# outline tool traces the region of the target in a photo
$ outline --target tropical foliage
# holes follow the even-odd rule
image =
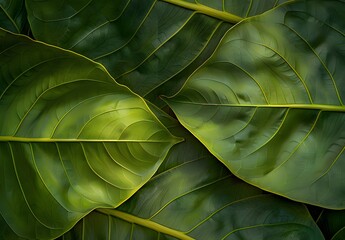
[[[345,0],[241,0],[72,0],[68,1],[0,0],[0,238],[5,239],[227,239],[290,239],[309,240],[328,239],[339,240],[345,238],[345,100]]]

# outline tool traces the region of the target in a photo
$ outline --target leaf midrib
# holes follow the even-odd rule
[[[192,3],[184,1],[178,0],[159,0],[165,2],[182,7],[191,10],[196,11],[209,16],[231,23],[235,24],[243,20],[243,18],[231,13],[223,11],[217,10],[213,8],[200,4]]]
[[[189,236],[188,236],[184,233],[167,227],[152,221],[145,219],[114,209],[97,209],[97,211],[101,213],[119,218],[131,223],[137,224],[148,228],[153,229],[161,233],[162,233],[184,240],[192,240],[194,239]]]
[[[85,142],[103,143],[108,142],[112,143],[121,142],[131,142],[135,143],[138,142],[143,143],[141,142],[148,143],[165,143],[177,141],[177,142],[182,140],[178,138],[156,140],[134,139],[83,139],[69,138],[71,139],[65,138],[67,139],[59,138],[42,138],[26,137],[6,136],[0,136],[0,142],[27,142],[34,143],[32,142],[41,143],[46,143],[51,142],[49,143],[66,142],[74,142],[76,143]]]
[[[179,101],[171,99],[166,99],[168,103],[171,102],[179,103],[184,104],[200,105],[209,106],[218,106],[237,107],[241,107],[262,108],[285,108],[296,109],[315,110],[325,111],[338,112],[345,112],[345,106],[336,105],[318,104],[233,104],[211,103],[203,103],[195,102]]]

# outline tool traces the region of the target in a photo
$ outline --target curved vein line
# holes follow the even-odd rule
[[[256,149],[250,153],[243,157],[244,158],[248,157],[258,151],[265,146],[270,143],[270,142],[278,133],[281,129],[284,124],[290,110],[290,108],[288,108],[279,126],[272,136],[264,143]]]
[[[245,69],[238,65],[234,63],[225,61],[213,61],[212,64],[219,63],[226,63],[232,65],[237,68],[254,81],[259,88],[267,104],[270,104],[266,95],[263,88],[259,82],[248,72]]]
[[[327,170],[322,174],[315,180],[314,180],[312,184],[317,182],[320,179],[326,175],[331,169],[338,160],[342,154],[343,154],[345,150],[345,146],[344,146],[337,156]]]
[[[313,15],[306,12],[298,11],[294,10],[296,11],[288,11],[290,12],[301,13],[309,16],[320,22],[337,32],[341,35],[345,37],[345,33],[344,33],[340,30],[334,27],[328,23],[320,19]],[[338,2],[339,4],[339,1],[335,1]],[[344,5],[344,2],[343,3]],[[285,25],[285,22],[284,23]]]
[[[230,136],[226,137],[227,138],[222,139],[222,141],[230,138],[236,135],[245,129],[250,123],[254,117],[256,113],[258,108],[256,106],[255,109],[252,115],[246,124],[240,129]]]
[[[115,18],[107,21],[101,24],[86,34],[69,48],[72,49],[86,38],[91,34],[96,31],[100,28],[112,22],[114,22],[118,20],[123,14],[126,10],[128,6],[132,0],[128,0],[125,6],[118,16]]]
[[[111,92],[110,93],[100,94],[102,95],[93,96],[89,98],[87,98],[77,104],[67,111],[59,120],[54,128],[52,133],[50,137],[51,138],[53,138],[56,131],[59,125],[63,120],[64,118],[65,120],[66,116],[76,108],[83,104],[84,103],[90,100],[92,100],[99,97],[103,97],[108,95],[112,95],[115,93]]]
[[[209,156],[204,156],[202,157],[196,158],[182,163],[165,170],[157,174],[156,173],[153,177],[152,176],[148,182],[154,181],[154,179],[159,178],[172,171],[184,166],[185,165],[191,164],[191,163],[202,160],[203,159],[205,159]]]
[[[322,209],[320,213],[319,214],[319,215],[315,221],[315,222],[318,226],[318,223],[324,213],[325,209]]]
[[[245,17],[246,18],[247,18],[252,8],[253,2],[253,0],[250,0],[249,7],[248,5],[247,11]]]
[[[319,60],[324,68],[327,72],[330,77],[331,80],[335,89],[338,99],[341,105],[344,105],[340,96],[336,82],[334,78],[330,72],[328,68],[319,55],[316,51],[309,43],[308,41],[301,36],[298,32],[291,28],[287,25],[285,24],[281,24],[286,27],[298,36],[301,40],[307,44],[310,49],[315,55]]]
[[[146,166],[147,162],[148,164],[152,164],[152,161],[147,161],[137,158],[135,159],[139,162],[140,162],[144,163]],[[142,150],[146,152],[148,154],[152,156],[154,156],[148,152],[143,148],[141,144],[142,144],[142,142],[138,142],[138,143]],[[126,144],[125,146],[127,151],[131,153],[132,155],[133,157],[133,154],[132,154],[129,146],[131,144]],[[156,162],[158,162],[157,160]],[[144,143],[145,145],[145,142]]]
[[[269,46],[262,43],[254,42],[247,40],[243,39],[239,39],[237,40],[245,41],[249,43],[255,44],[266,48],[277,54],[290,68],[295,74],[299,79],[300,81],[303,85],[307,93],[310,103],[313,104],[313,101],[310,93],[305,81],[300,75],[284,57],[277,51]]]
[[[80,195],[84,198],[93,203],[98,204],[102,204],[99,202],[97,202],[93,200],[86,196],[82,193],[76,189],[75,188],[71,181],[66,168],[63,160],[62,159],[61,152],[57,142],[53,143],[55,144],[59,157],[61,164],[66,176],[69,183],[71,187],[76,193]]]
[[[20,32],[19,27],[17,25],[14,20],[7,12],[2,5],[3,4],[0,4],[0,8],[5,14],[15,28],[16,29],[19,34]]]
[[[201,78],[201,77],[199,78],[201,82],[201,80],[206,80],[211,82],[215,82],[220,84],[229,89],[235,97],[237,102],[236,104],[240,104],[239,98],[238,97],[235,91],[229,86],[225,83],[214,78],[203,78],[205,77]],[[219,97],[216,93],[216,95],[219,101],[220,99]],[[190,89],[197,90],[193,88],[192,88]]]
[[[126,131],[127,131],[128,128],[136,124],[143,122],[152,123],[156,123],[156,122],[152,120],[148,120],[142,119],[139,121],[133,122],[126,126],[121,132],[119,136],[119,139],[122,139],[122,134]],[[163,130],[161,129],[153,133],[151,134],[153,135],[150,135],[148,139],[150,138],[150,137],[158,132],[160,132]],[[142,108],[137,108],[140,109]]]
[[[156,4],[157,0],[155,0],[152,4],[146,15],[144,17],[140,23],[138,27],[130,38],[121,46],[116,49],[113,50],[107,53],[93,58],[93,60],[97,60],[104,57],[108,56],[118,51],[128,45],[133,39],[137,34],[141,28],[142,26],[146,21],[148,17],[151,13]]]
[[[27,43],[25,42],[16,42],[16,43],[8,47],[2,51],[0,52],[0,56],[1,55],[7,51],[13,48],[18,46],[19,45],[24,45]],[[4,29],[0,27],[1,30],[6,30]],[[7,30],[6,32],[8,32]]]
[[[83,212],[76,211],[72,211],[58,201],[54,196],[52,192],[51,193],[48,187],[44,181],[44,180],[37,166],[33,149],[32,144],[33,143],[28,143],[30,147],[32,157],[32,161],[36,171],[42,183],[49,194],[55,202],[68,212],[70,213],[74,213],[76,212],[81,213]]]
[[[219,22],[216,27],[207,40],[204,46],[194,58],[184,67],[171,76],[164,80],[159,82],[159,84],[155,86],[147,92],[143,94],[141,94],[144,98],[149,94],[164,84],[169,81],[176,76],[186,69],[188,67],[192,65],[196,60],[198,58],[202,55],[205,50],[212,39],[217,30],[219,29],[220,25],[222,25],[223,22]]]
[[[22,195],[25,202],[29,210],[33,216],[38,222],[40,224],[44,227],[48,229],[60,229],[58,228],[52,228],[44,223],[36,216],[31,208],[26,196],[22,185],[20,181],[16,165],[15,161],[12,147],[9,141],[8,143],[10,150],[12,159],[12,163],[14,168],[15,173],[18,184],[21,190]]]
[[[108,110],[95,115],[89,119],[89,120],[85,122],[83,126],[80,130],[76,138],[77,139],[79,138],[82,133],[83,130],[85,129],[86,125],[90,123],[91,121],[100,116],[106,114],[113,112],[122,111],[120,110],[136,109],[140,109],[142,108],[135,107],[131,107],[129,108],[120,108]]]
[[[32,15],[38,20],[42,22],[56,22],[65,20],[69,20],[77,15],[81,12],[88,6],[90,5],[93,0],[91,0],[87,3],[77,11],[73,14],[69,16],[64,18],[56,19],[46,20],[42,19],[35,15],[34,11],[32,11]]]
[[[217,115],[220,109],[221,108],[217,107],[213,114],[211,115],[213,116],[208,116],[208,119],[204,121],[204,123],[209,121]],[[205,101],[207,102],[206,98],[200,93],[201,96],[204,97]],[[200,112],[200,111],[201,110],[197,111]]]
[[[137,176],[142,177],[142,175],[140,175],[140,174],[125,166],[117,161],[110,153],[107,147],[103,141],[102,143],[108,155],[116,164],[125,169],[129,172]]]
[[[310,129],[306,135],[301,141],[293,150],[289,155],[286,160],[285,160],[276,167],[267,173],[265,175],[269,174],[275,171],[279,168],[283,166],[297,151],[302,145],[310,135],[311,133],[314,129],[317,123],[322,111],[319,111],[319,112],[313,124]]]
[[[207,183],[203,185],[190,190],[183,193],[175,197],[169,201],[165,204],[150,217],[149,216],[148,220],[151,220],[161,212],[169,205],[178,199],[183,197],[193,192],[197,191],[201,189],[209,186],[216,183],[224,180],[231,177],[231,176],[227,175],[229,176],[222,177],[215,180],[211,182]]]
[[[55,57],[57,58],[53,58],[42,61],[34,65],[33,65],[19,74],[13,81],[9,83],[7,87],[5,88],[3,92],[0,96],[0,101],[4,95],[11,86],[26,73],[37,67],[38,67],[44,64],[49,62],[54,61],[57,59],[65,59],[63,58],[69,59],[66,57]]]
[[[233,234],[240,231],[256,228],[265,227],[274,226],[287,225],[285,224],[301,226],[309,228],[309,227],[300,223],[292,222],[282,222],[280,223],[271,223],[263,224],[253,225],[245,227],[238,228],[228,233],[222,238],[220,239],[224,240],[225,239],[232,234]]]
[[[204,101],[206,104],[207,102],[207,100],[205,96],[199,91],[198,92],[198,88],[195,88],[192,86],[188,88],[191,90],[193,90],[193,95],[196,94],[201,97]],[[190,101],[194,101],[192,100],[191,100],[189,96],[186,96],[186,98]]]
[[[126,188],[118,186],[115,184],[110,182],[104,178],[99,174],[95,171],[91,165],[86,153],[85,148],[83,144],[84,143],[80,143],[81,147],[82,147],[83,153],[85,157],[87,164],[92,172],[100,179],[105,183],[109,185],[114,188],[118,189],[120,191],[126,191],[133,190],[133,188]],[[110,202],[113,202],[113,198],[110,196],[108,191],[107,190],[108,199],[112,201]]]
[[[159,129],[153,132],[152,130],[152,134],[151,132],[147,139],[151,139],[155,134],[162,132],[164,132],[165,128],[163,131],[163,129]],[[157,123],[155,121],[151,120],[149,121],[145,121],[148,122]],[[148,153],[150,153],[145,150],[144,151]]]
[[[16,135],[20,127],[24,120],[30,112],[32,109],[44,94],[53,89],[61,86],[70,84],[82,81],[88,81],[101,83],[105,84],[109,84],[113,85],[110,83],[101,81],[94,79],[76,79],[68,82],[64,82],[60,84],[54,86],[45,90],[38,96],[34,102],[27,111],[22,118],[19,123],[13,135],[13,136]]]
[[[218,209],[212,213],[196,224],[196,225],[186,232],[186,233],[190,233],[203,224],[210,219],[215,215],[226,208],[230,206],[234,205],[238,203],[245,202],[245,201],[253,199],[258,198],[264,197],[271,196],[270,194],[260,194],[256,195],[247,197],[237,200],[235,200],[226,204]]]
[[[337,236],[339,233],[340,235],[340,233],[345,231],[345,226],[343,227],[336,232],[332,237],[330,240],[334,240]]]
[[[159,50],[168,42],[171,40],[181,32],[181,31],[187,24],[192,18],[192,17],[196,15],[196,13],[194,13],[190,15],[183,25],[182,25],[171,35],[166,39],[158,46],[148,55],[147,55],[145,59],[140,62],[140,63],[133,67],[131,68],[133,69],[128,70],[117,77],[117,79],[118,79],[134,71],[144,64],[147,60],[148,60]]]

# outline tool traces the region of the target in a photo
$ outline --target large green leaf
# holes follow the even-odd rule
[[[97,1],[81,0],[71,0],[67,2],[62,2],[58,0],[42,1],[27,0],[29,18],[34,36],[40,40],[67,48],[89,57],[103,64],[117,81],[126,85],[142,96],[158,105],[163,104],[157,96],[162,95],[171,95],[178,91],[188,76],[208,58],[226,31],[233,25],[228,22],[237,22],[242,19],[231,14],[231,10],[242,16],[258,14],[272,7],[279,2],[274,0],[256,1],[240,1],[236,0],[226,1],[217,0],[201,1],[197,4],[192,1],[171,0],[167,1],[145,0],[103,0]],[[225,3],[224,9],[220,9],[221,3]]]
[[[345,97],[345,41],[344,1],[308,1],[288,3],[262,15],[243,21],[228,32],[211,58],[191,76],[181,91],[173,98],[168,101],[181,123],[188,129],[221,161],[236,175],[248,182],[261,188],[292,199],[330,208],[341,209],[345,208],[345,152],[345,108],[343,104]]]
[[[5,220],[17,234],[28,238],[39,239],[56,237],[72,227],[79,219],[97,207],[116,207],[137,191],[156,171],[172,145],[177,141],[152,113],[143,100],[125,87],[117,84],[101,65],[74,53],[33,41],[26,37],[0,30],[0,154],[1,158],[0,165],[2,172],[0,179],[0,211]]]
[[[79,222],[73,230],[64,235],[64,240],[93,239],[151,239],[204,239],[208,240],[217,239],[246,239],[250,240],[271,239],[283,240],[287,239],[314,240],[323,239],[322,235],[303,204],[297,203],[266,193],[259,189],[251,186],[236,178],[203,147],[195,138],[166,116],[156,111],[163,123],[176,135],[183,137],[186,141],[173,147],[168,157],[163,163],[153,178],[131,198],[115,210],[101,210],[95,211]]]
[[[23,0],[0,0],[0,27],[1,27],[8,30],[13,32],[20,33],[24,31],[28,24],[27,21],[27,17],[25,5],[25,1]]]

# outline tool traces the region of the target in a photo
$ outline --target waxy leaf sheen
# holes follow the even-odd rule
[[[319,229],[303,204],[293,202],[286,199],[269,194],[242,181],[231,174],[228,169],[210,154],[203,145],[174,120],[149,106],[163,123],[174,135],[182,137],[186,140],[174,146],[156,174],[132,197],[116,209],[100,209],[96,210],[84,218],[69,232],[65,234],[61,240],[122,239],[158,240],[169,239],[196,239],[200,240],[221,239],[231,239],[280,240],[284,239],[305,240],[320,240],[324,239]]]
[[[262,1],[236,0],[212,0],[194,1],[172,0],[103,0],[94,1],[84,0],[70,0],[64,3],[59,0],[41,1],[27,0],[28,16],[33,34],[37,39],[75,51],[103,64],[118,82],[126,85],[141,96],[159,106],[164,106],[164,102],[160,100],[159,95],[165,95],[170,96],[176,93],[193,71],[201,65],[211,54],[227,30],[244,17],[259,14],[270,9],[283,1],[269,0]]]
[[[27,37],[0,30],[0,167],[2,172],[0,182],[0,213],[11,228],[20,236],[31,239],[51,239],[64,233],[89,212],[98,207],[111,208],[118,206],[132,195],[146,182],[150,179],[162,162],[171,146],[178,142],[153,114],[144,101],[127,88],[116,83],[103,66],[77,54],[31,40]]]
[[[345,209],[345,105],[345,23],[344,19],[345,1],[339,0],[307,0],[287,3],[261,15],[246,20],[238,24],[227,33],[210,59],[193,74],[179,93],[167,101],[183,125],[191,132],[222,162],[237,176],[246,181],[265,190],[299,201],[334,209]]]

